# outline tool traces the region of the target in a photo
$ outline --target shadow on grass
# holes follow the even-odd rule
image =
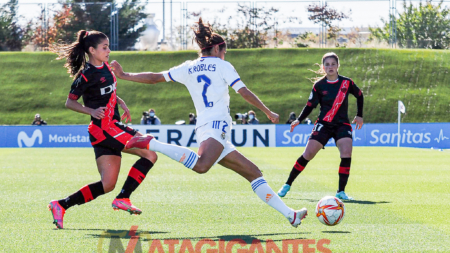
[[[216,238],[221,240],[228,241],[227,242],[235,239],[239,239],[243,240],[248,244],[252,243],[253,240],[257,240],[264,241],[264,239],[259,239],[258,237],[278,236],[283,235],[302,235],[311,234],[311,232],[300,232],[296,233],[277,233],[265,234],[245,235],[219,235],[214,238]],[[308,239],[304,237],[300,237],[298,238],[288,238],[291,239]],[[270,240],[277,241],[281,241],[285,239],[272,239]]]
[[[337,234],[345,234],[350,233],[352,232],[346,231],[322,231],[322,233],[326,233]]]
[[[344,201],[344,203],[362,204],[370,205],[379,204],[388,204],[392,202],[382,201],[375,202],[377,201],[360,200],[352,200],[348,201]]]
[[[247,244],[251,244],[255,240],[265,241],[265,239],[260,239],[257,237],[265,237],[285,235],[295,235],[297,236],[302,235],[311,234],[311,232],[282,233],[259,234],[249,235],[220,235],[205,237],[181,237],[161,238],[156,235],[154,239],[151,235],[158,234],[166,234],[171,232],[155,231],[141,231],[136,231],[136,235],[141,237],[140,240],[143,241],[148,241],[152,239],[165,240],[186,240],[199,241],[203,239],[210,239],[214,241],[223,240],[227,242],[234,240],[244,240]],[[94,238],[113,238],[130,239],[129,230],[103,230],[103,233],[99,234],[88,234],[87,236]],[[308,239],[305,237],[297,237],[295,238],[288,238],[291,239]],[[277,241],[282,241],[285,239],[270,239],[276,242]],[[150,235],[151,239],[142,235]],[[82,230],[90,230],[88,229],[79,229]],[[100,229],[94,229],[97,230],[102,230]]]
[[[276,242],[285,240],[287,238],[280,239],[276,239],[268,238],[267,237],[273,236],[290,235],[294,235],[298,236],[307,234],[311,234],[311,232],[299,232],[297,233],[281,233],[261,234],[257,234],[251,235],[247,234],[225,235],[220,235],[205,237],[185,237],[163,238],[155,238],[153,239],[166,240],[186,240],[199,241],[203,239],[210,239],[214,241],[222,240],[226,242],[228,242],[234,240],[243,240],[245,243],[250,244],[255,240],[259,240],[263,242],[268,239],[272,240]],[[291,239],[309,239],[305,237],[296,237],[294,238],[288,238]],[[257,238],[259,237],[266,237],[266,238],[266,239]]]
[[[382,201],[375,202],[377,201],[361,200],[346,200],[345,199],[344,204],[348,203],[357,204],[373,205],[378,204],[388,204],[392,202]],[[310,199],[303,199],[291,198],[287,198],[285,199],[296,200],[300,200],[315,203],[316,203],[320,200]]]
[[[87,236],[89,236],[93,238],[110,238],[112,237],[124,239],[131,239],[130,230],[113,230],[107,229],[109,230],[99,229],[71,229],[74,230],[86,230],[99,231],[103,231],[102,233],[98,234],[87,234]],[[167,234],[171,232],[159,231],[148,231],[136,230],[134,234],[138,236],[147,235],[162,234]]]

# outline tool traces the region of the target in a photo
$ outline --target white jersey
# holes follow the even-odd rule
[[[217,120],[224,120],[231,122],[229,106],[230,100],[228,87],[232,87],[236,92],[245,86],[233,66],[228,62],[216,57],[202,57],[195,60],[186,62],[163,73],[166,81],[178,82],[184,84],[187,88],[193,100],[197,115],[197,127],[201,126],[209,122]]]

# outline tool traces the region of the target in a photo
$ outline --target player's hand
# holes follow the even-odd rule
[[[356,123],[356,125],[355,129],[358,130],[362,128],[363,122],[363,118],[361,117],[355,116],[354,121],[353,119],[352,123]]]
[[[129,110],[126,104],[123,101],[120,103],[119,104],[124,111],[123,115],[121,117],[122,122],[125,118],[125,123],[130,122],[131,122],[131,115]]]
[[[103,112],[108,108],[106,107],[100,107],[91,112],[91,116],[97,119],[103,119],[105,117],[105,113]]]
[[[122,66],[115,60],[113,60],[110,65],[112,70],[114,73],[118,78],[123,78],[121,77],[125,74],[124,73]]]
[[[267,115],[267,116],[271,121],[272,123],[277,124],[279,121],[279,115],[276,113],[270,111]]]
[[[297,120],[296,120],[292,122],[290,126],[290,132],[293,132],[294,128],[301,123]]]

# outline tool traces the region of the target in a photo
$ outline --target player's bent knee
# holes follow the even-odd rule
[[[145,158],[149,160],[154,164],[157,162],[158,157],[156,153],[152,151],[147,151],[149,152],[146,152]]]
[[[113,191],[115,188],[115,184],[117,183],[106,182],[102,181],[103,186],[105,194],[106,193]]]
[[[208,172],[210,170],[211,166],[201,165],[202,164],[197,164],[194,168],[193,170],[198,173],[200,174],[204,174]]]

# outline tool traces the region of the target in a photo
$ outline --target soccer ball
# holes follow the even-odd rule
[[[345,215],[345,207],[343,202],[339,199],[335,197],[331,196],[326,196],[319,201],[316,207],[315,211],[316,215],[320,222],[328,226],[333,226],[339,224],[343,219]]]

